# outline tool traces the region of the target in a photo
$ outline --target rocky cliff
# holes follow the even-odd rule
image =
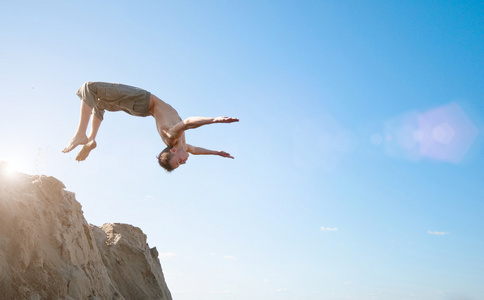
[[[52,177],[18,174],[14,177],[2,176],[4,165],[0,163],[0,291],[1,299],[90,299],[172,299],[164,279],[156,248],[149,248],[146,242],[146,237],[140,229],[126,224],[105,224],[100,227],[88,224],[84,217],[80,204],[76,201],[74,193],[65,190],[63,183]]]

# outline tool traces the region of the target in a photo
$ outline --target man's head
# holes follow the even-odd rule
[[[182,164],[185,164],[188,158],[189,154],[182,148],[176,148],[168,146],[161,152],[157,158],[160,165],[162,167],[167,171],[170,172],[177,168]]]

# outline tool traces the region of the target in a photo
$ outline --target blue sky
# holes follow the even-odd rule
[[[484,120],[484,5],[476,1],[384,1],[89,1],[17,1],[3,4],[0,13],[0,127],[0,159],[8,162],[20,172],[58,177],[77,197],[89,223],[121,222],[140,227],[147,235],[149,244],[158,248],[167,283],[175,299],[332,299],[483,299],[484,270],[483,142]],[[155,157],[163,147],[152,118],[137,118],[121,113],[106,113],[97,140],[98,146],[84,163],[75,162],[76,150],[68,154],[60,153],[76,130],[80,104],[75,92],[86,81],[118,82],[145,88],[175,107],[182,118],[193,116],[231,116],[240,118],[240,123],[215,125],[187,132],[187,143],[231,153],[236,160],[191,156],[187,164],[169,175],[157,166]]]

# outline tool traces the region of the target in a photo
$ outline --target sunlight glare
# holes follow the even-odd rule
[[[0,161],[0,174],[2,177],[11,178],[15,176],[18,172],[16,167],[14,164],[5,162],[4,161]]]

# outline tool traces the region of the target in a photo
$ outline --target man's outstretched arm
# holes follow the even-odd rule
[[[188,152],[194,155],[218,155],[222,157],[230,158],[234,159],[235,158],[228,153],[223,151],[219,151],[211,150],[199,147],[197,147],[190,145],[187,144],[187,152]]]
[[[226,117],[214,117],[216,118],[208,117],[189,117],[173,126],[168,132],[169,138],[179,138],[185,130],[198,128],[199,127],[205,125],[219,123],[231,123],[240,121],[236,118]]]

